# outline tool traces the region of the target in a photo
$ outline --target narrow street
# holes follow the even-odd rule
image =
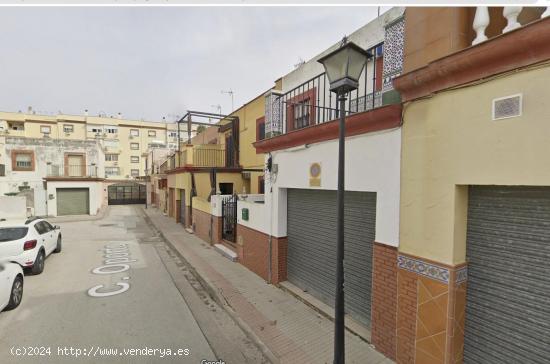
[[[143,218],[138,206],[111,206],[103,219],[71,222],[54,222],[60,225],[63,237],[63,252],[47,257],[44,272],[39,276],[26,275],[23,301],[19,309],[0,313],[0,353],[3,363],[54,363],[75,361],[85,363],[135,362],[146,363],[199,363],[203,360],[213,361],[222,360],[226,363],[265,363],[262,355],[226,313],[213,302],[162,239],[154,234]],[[130,268],[123,271],[124,265],[128,264]]]

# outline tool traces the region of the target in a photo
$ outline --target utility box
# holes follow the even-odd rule
[[[249,209],[247,208],[243,208],[242,211],[242,220],[247,221],[249,220]]]

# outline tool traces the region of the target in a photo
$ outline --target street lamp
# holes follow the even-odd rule
[[[330,84],[330,91],[335,92],[339,103],[339,141],[338,164],[337,209],[337,249],[335,305],[334,364],[345,364],[345,359],[344,286],[344,183],[345,161],[345,108],[346,94],[358,88],[358,82],[366,62],[372,55],[364,50],[353,42],[348,42],[345,36],[339,48],[317,60],[323,65]]]

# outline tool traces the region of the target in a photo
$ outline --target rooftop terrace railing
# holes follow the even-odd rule
[[[266,126],[266,137],[270,137],[306,127],[324,123],[336,119],[339,114],[339,106],[336,95],[331,91],[327,76],[324,72],[275,97],[271,107],[271,124]],[[367,62],[359,81],[359,87],[348,94],[345,111],[347,115],[370,110],[382,106],[382,67],[383,43],[379,43],[367,50],[372,56]]]

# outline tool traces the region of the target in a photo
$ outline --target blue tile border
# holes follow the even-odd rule
[[[456,271],[455,276],[455,283],[461,283],[467,280],[467,266],[464,266]]]
[[[450,273],[448,268],[435,265],[435,264],[425,262],[421,260],[402,255],[399,255],[397,264],[399,268],[442,282],[449,285]]]

